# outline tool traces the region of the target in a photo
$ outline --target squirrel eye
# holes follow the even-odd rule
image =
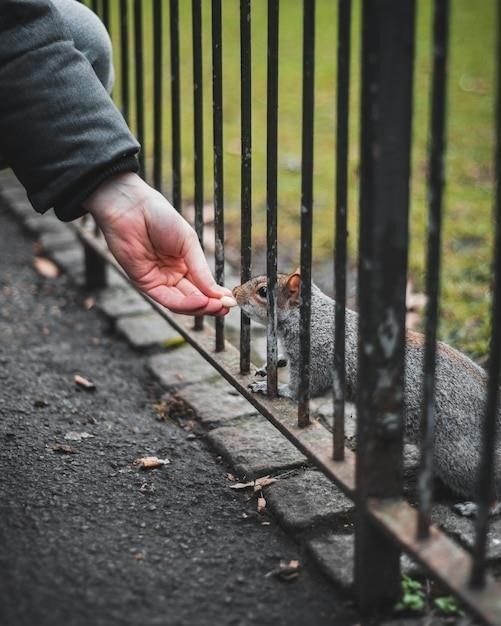
[[[266,286],[263,286],[258,289],[258,292],[257,292],[260,297],[265,298],[267,297],[267,290]]]

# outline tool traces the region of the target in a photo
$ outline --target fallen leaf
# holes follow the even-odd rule
[[[91,381],[78,374],[77,373],[74,377],[74,381],[78,386],[83,388],[89,391],[94,391],[96,388],[95,384]]]
[[[95,298],[91,297],[84,298],[83,305],[86,310],[89,310],[93,308],[95,304]]]
[[[55,278],[59,276],[59,270],[56,264],[46,257],[36,256],[33,259],[33,265],[36,271],[42,276],[49,279]]]
[[[227,479],[231,481],[235,481],[235,478],[233,474],[229,473],[226,474]]]
[[[294,580],[299,576],[300,564],[299,560],[293,560],[289,561],[280,561],[279,567],[265,574],[266,578],[273,576],[285,581],[290,581]]]
[[[64,438],[67,440],[74,441],[80,441],[87,438],[91,438],[95,436],[87,432],[83,432],[71,431],[67,433],[66,434]]]
[[[251,482],[243,483],[236,483],[232,485],[228,486],[232,489],[236,489],[236,490],[249,488],[250,487],[254,487],[255,482],[253,481],[249,481]]]
[[[256,492],[269,485],[274,483],[278,480],[269,476],[265,476],[255,480],[254,489],[255,493]]]
[[[266,507],[266,500],[262,495],[258,498],[257,505],[257,511],[258,513],[262,513],[265,511]]]
[[[58,443],[51,446],[51,450],[56,453],[67,454],[77,454],[78,452],[76,449],[68,445],[64,444],[58,444]]]
[[[153,469],[158,468],[170,463],[169,459],[160,459],[154,456],[144,457],[139,458],[134,461],[133,465],[137,466],[142,469]]]

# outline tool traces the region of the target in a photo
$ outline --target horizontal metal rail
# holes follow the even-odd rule
[[[307,427],[299,427],[297,423],[297,406],[294,402],[281,398],[270,398],[252,393],[248,386],[255,376],[240,373],[240,353],[233,345],[227,342],[223,351],[215,352],[215,331],[206,324],[202,330],[194,330],[192,318],[172,313],[138,290],[141,296],[244,397],[294,445],[350,498],[355,498],[355,453],[346,447],[343,460],[334,461],[332,450],[332,434],[317,421],[311,421]],[[418,512],[401,498],[383,499],[369,498],[366,504],[366,513],[390,538],[462,600],[477,617],[489,624],[501,624],[501,583],[487,576],[483,589],[473,589],[469,583],[472,564],[472,558],[467,551],[456,544],[437,528],[431,525],[428,539],[417,540]],[[104,239],[97,237],[85,227],[75,226],[76,232],[86,250],[101,258],[113,267],[132,284],[107,249]]]

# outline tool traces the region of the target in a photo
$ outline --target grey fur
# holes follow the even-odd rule
[[[485,407],[487,377],[485,371],[463,354],[439,341],[438,347],[436,375],[434,470],[444,483],[456,492],[468,497],[474,496],[477,485],[477,469],[481,453],[481,422]],[[318,395],[332,388],[332,368],[334,344],[334,301],[312,284],[311,321],[311,354],[310,387],[311,395]],[[423,367],[424,347],[421,334],[409,332],[406,345],[405,414],[405,438],[412,443],[419,443],[419,438],[423,399]],[[279,389],[279,394],[296,399],[298,394],[300,350],[299,346],[300,306],[285,305],[287,299],[284,294],[279,294],[277,332],[288,357],[290,368],[290,377],[288,385]],[[347,395],[354,400],[357,384],[358,335],[358,314],[346,309],[346,369]],[[255,321],[266,324],[266,308],[250,302],[239,301],[239,305]],[[501,490],[501,451],[498,445],[495,462],[495,495],[497,500]],[[261,381],[252,385],[254,391],[266,392],[266,383]],[[285,289],[285,275],[280,275],[279,290]],[[498,432],[501,425],[501,411],[498,415]]]

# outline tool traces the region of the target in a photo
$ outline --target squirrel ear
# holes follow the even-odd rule
[[[286,280],[286,285],[290,293],[290,299],[293,301],[297,301],[299,300],[301,284],[301,277],[299,271],[296,271],[289,275]]]

